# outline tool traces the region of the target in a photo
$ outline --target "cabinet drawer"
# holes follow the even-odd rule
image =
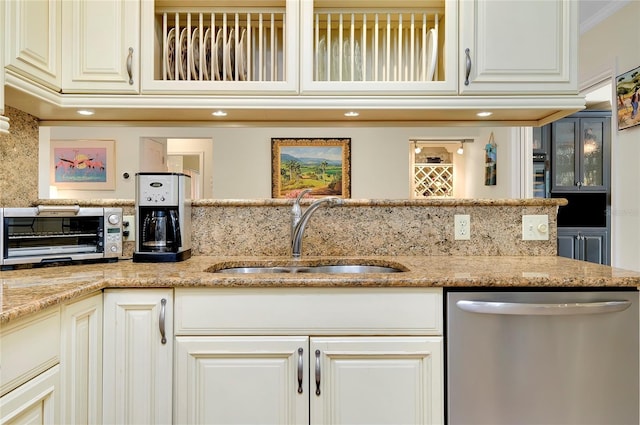
[[[175,335],[250,335],[254,334],[285,335],[309,334],[314,335],[370,335],[383,333],[387,335],[442,335],[442,290],[436,288],[242,288],[175,289]]]
[[[59,362],[60,344],[60,308],[54,308],[4,326],[0,330],[0,396],[5,394]]]

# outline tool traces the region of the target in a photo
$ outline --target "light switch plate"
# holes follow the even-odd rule
[[[548,215],[522,215],[522,240],[549,240],[549,232]]]
[[[470,240],[470,215],[456,214],[454,217],[454,234],[455,240]]]
[[[127,241],[130,242],[135,241],[135,215],[124,215],[123,218],[123,232],[129,232],[127,237],[123,236],[123,241]],[[125,223],[129,223],[126,226]]]

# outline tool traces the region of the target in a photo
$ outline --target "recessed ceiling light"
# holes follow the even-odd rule
[[[354,111],[351,111],[344,113],[344,116],[347,117],[355,117],[359,116],[359,113]]]
[[[477,113],[477,116],[480,117],[487,117],[492,115],[492,112],[484,111],[482,112]]]
[[[93,110],[89,110],[87,109],[85,110],[78,110],[77,113],[81,115],[88,116],[94,115],[95,112]]]
[[[227,116],[227,113],[225,111],[219,110],[214,112],[213,111],[212,115],[218,117],[223,117]]]

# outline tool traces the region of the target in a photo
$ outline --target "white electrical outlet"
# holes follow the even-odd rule
[[[454,228],[455,240],[469,240],[471,235],[470,234],[470,215],[463,215],[456,214],[454,217]]]
[[[136,233],[135,232],[135,215],[123,215],[123,222],[123,241],[131,242],[135,240]],[[124,234],[128,235],[124,237]],[[124,232],[128,232],[129,233],[124,233]]]
[[[522,240],[549,240],[549,232],[548,215],[522,215]]]

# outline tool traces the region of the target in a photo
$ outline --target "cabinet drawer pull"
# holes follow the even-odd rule
[[[321,378],[320,357],[320,350],[316,350],[315,353],[315,377],[316,389],[315,394],[319,397],[321,393],[320,388]]]
[[[165,298],[161,299],[161,306],[159,318],[159,328],[161,336],[161,343],[165,345],[167,341],[165,333],[165,321],[166,305],[167,301]]]
[[[133,85],[132,65],[133,57],[133,52],[134,50],[131,46],[129,49],[129,53],[127,57],[126,65],[129,78],[129,85]]]
[[[298,351],[298,368],[297,372],[298,388],[298,393],[303,393],[303,378],[304,374],[303,363],[303,355],[304,351],[303,348],[299,348]]]
[[[471,69],[472,64],[470,54],[470,49],[466,47],[465,51],[466,59],[466,75],[464,84],[467,86],[470,84],[469,80]]]

